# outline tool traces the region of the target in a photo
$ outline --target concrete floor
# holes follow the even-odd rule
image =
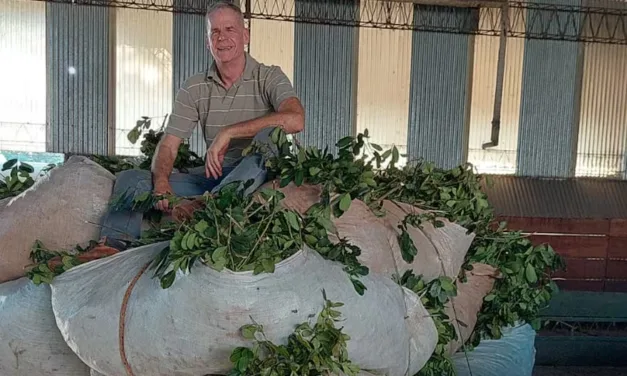
[[[539,366],[535,366],[533,376],[627,376],[627,368],[601,367],[559,367]]]

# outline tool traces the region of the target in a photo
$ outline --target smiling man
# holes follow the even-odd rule
[[[289,80],[279,67],[266,65],[258,62],[245,51],[245,45],[249,43],[249,32],[245,27],[243,14],[236,5],[229,3],[216,3],[207,13],[207,46],[215,60],[209,70],[188,78],[177,93],[172,113],[152,162],[152,171],[130,170],[119,174],[114,189],[114,196],[126,193],[134,197],[145,192],[152,192],[157,195],[169,193],[179,196],[198,196],[208,191],[215,193],[224,185],[234,181],[255,180],[248,193],[265,182],[266,173],[262,156],[256,155],[242,156],[242,151],[253,141],[270,144],[269,135],[275,127],[280,127],[288,134],[298,133],[304,129],[304,110]],[[136,239],[140,234],[142,214],[128,210],[109,212],[103,221],[102,243],[119,249],[125,246],[123,240]],[[204,137],[208,146],[204,174],[171,173],[180,143],[191,136],[197,125],[202,127]],[[193,202],[185,202],[173,210],[175,215],[178,208],[189,214],[193,209]],[[156,204],[156,208],[165,212],[170,212],[168,200],[162,200]]]

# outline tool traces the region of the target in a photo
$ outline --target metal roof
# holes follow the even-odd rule
[[[498,176],[492,175],[487,177],[489,185],[484,184],[488,199],[494,207],[496,215],[503,216],[535,217],[546,218],[567,218],[592,219],[627,218],[627,181],[603,179],[583,178],[554,179],[513,176]]]

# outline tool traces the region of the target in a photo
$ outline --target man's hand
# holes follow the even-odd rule
[[[152,163],[151,168],[154,186],[153,191],[154,195],[173,194],[169,179],[170,174],[172,171],[174,162],[182,139],[176,136],[169,134],[165,134],[161,139],[157,147]],[[155,209],[168,213],[170,212],[168,200],[161,200],[154,205]]]
[[[217,180],[222,174],[222,167],[225,155],[228,149],[231,138],[227,130],[229,128],[225,128],[218,132],[207,151],[206,162],[206,178],[212,177]]]
[[[153,194],[157,196],[159,195],[172,194],[172,189],[168,181],[164,182],[155,182],[154,190]],[[170,213],[169,202],[167,199],[162,199],[155,204],[155,209],[159,210],[166,213]]]

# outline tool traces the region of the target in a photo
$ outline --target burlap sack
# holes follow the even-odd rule
[[[377,217],[361,200],[353,200],[349,209],[341,217],[332,219],[339,235],[362,249],[360,262],[369,267],[371,271],[388,275],[401,274],[408,270],[413,270],[416,275],[422,275],[427,282],[444,275],[454,279],[459,272],[465,256],[474,238],[474,234],[468,234],[466,229],[445,219],[441,219],[444,223],[444,227],[436,228],[428,222],[423,223],[422,229],[409,226],[408,232],[418,251],[412,264],[405,262],[402,257],[398,237],[401,232],[398,226],[407,215],[413,213],[424,213],[425,211],[408,204],[384,200],[383,208],[386,213],[385,217]],[[312,205],[320,200],[321,188],[317,186],[304,184],[299,187],[291,183],[282,188],[275,187],[273,182],[268,182],[262,188],[274,188],[284,193],[285,198],[282,202],[285,207],[303,213]]]
[[[61,166],[53,169],[49,175],[39,178],[34,186],[10,200],[6,206],[0,208],[0,283],[18,278],[24,275],[24,267],[30,264],[29,255],[33,244],[39,238],[48,249],[71,249],[78,244],[86,245],[90,240],[95,240],[99,238],[101,217],[105,213],[110,198],[115,177],[104,168],[84,157],[74,156]]]
[[[458,339],[448,344],[447,352],[451,355],[461,349],[464,343],[468,341],[476,325],[477,320],[477,316],[482,307],[483,300],[490,292],[493,289],[495,281],[499,274],[496,268],[486,264],[478,263],[472,263],[473,269],[465,272],[467,280],[465,284],[457,280],[457,296],[452,299],[446,306],[445,312],[453,320],[456,316],[457,322],[453,321]]]
[[[421,229],[409,225],[407,231],[417,249],[417,253],[411,266],[416,275],[422,275],[424,280],[428,282],[440,276],[445,275],[453,279],[457,276],[462,265],[466,254],[474,238],[474,233],[468,234],[466,229],[443,218],[439,218],[445,225],[439,228],[434,227],[430,222],[423,222]],[[385,218],[386,223],[400,234],[399,225],[408,214],[416,214],[425,213],[426,211],[405,203],[385,200],[382,205],[386,213]]]

